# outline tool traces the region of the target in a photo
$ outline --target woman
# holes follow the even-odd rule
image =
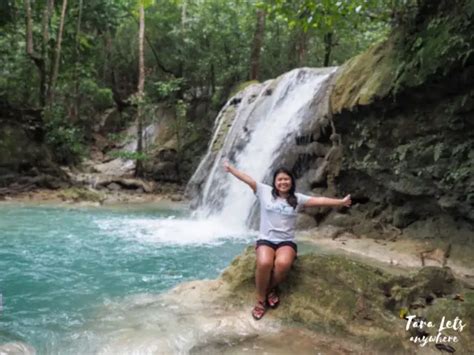
[[[235,168],[226,161],[224,165],[224,169],[245,183],[254,191],[260,202],[260,228],[259,235],[256,245],[256,285],[257,301],[252,311],[252,316],[257,320],[261,319],[267,310],[267,306],[275,309],[279,303],[279,297],[277,291],[277,287],[285,278],[297,254],[297,246],[294,241],[296,218],[297,214],[303,207],[324,206],[340,207],[344,206],[349,207],[351,203],[350,194],[342,199],[338,199],[323,197],[313,197],[295,192],[295,180],[290,171],[284,168],[277,169],[274,174],[272,186],[257,182],[251,177]]]

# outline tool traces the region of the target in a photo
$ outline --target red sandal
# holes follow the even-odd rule
[[[262,318],[266,311],[266,305],[264,301],[257,301],[257,302],[252,310],[252,315],[255,320],[259,320]]]
[[[267,296],[267,303],[270,308],[274,309],[278,307],[280,301],[278,293],[275,287],[274,289],[270,290],[270,291]]]

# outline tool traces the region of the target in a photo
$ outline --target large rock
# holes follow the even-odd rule
[[[418,272],[397,276],[342,256],[306,254],[298,257],[285,283],[281,287],[281,306],[271,313],[283,320],[295,322],[315,331],[346,337],[367,345],[371,348],[386,353],[416,353],[420,348],[409,341],[410,334],[405,330],[406,321],[400,318],[400,313],[424,317],[436,324],[440,324],[443,310],[450,306],[457,310],[464,323],[472,324],[474,317],[474,292],[463,289],[462,285],[454,277],[449,268],[425,267]],[[228,302],[236,304],[249,304],[254,298],[255,251],[250,247],[245,253],[235,259],[221,276],[229,288]],[[461,353],[474,346],[474,326],[459,332],[460,342],[452,345]],[[455,296],[466,292],[464,302],[457,300]],[[426,348],[435,351],[434,343],[430,343]]]
[[[298,170],[303,188],[311,188],[313,193],[335,195],[352,194],[354,203],[361,206],[360,225],[390,224],[403,230],[418,222],[432,223],[429,220],[450,221],[450,225],[428,237],[461,242],[474,241],[474,152],[474,121],[470,118],[474,113],[474,92],[471,79],[474,75],[474,10],[469,1],[453,2],[439,0],[435,1],[420,1],[410,14],[396,27],[387,40],[375,45],[367,51],[351,59],[338,70],[330,97],[331,118],[335,132],[340,136],[339,155],[326,154],[324,158],[311,158],[304,151],[313,139],[299,141],[302,151],[294,168]],[[302,136],[317,137],[316,141],[327,145],[331,137],[327,130],[317,127],[312,131],[303,131]],[[316,220],[323,222],[329,211],[315,211]]]

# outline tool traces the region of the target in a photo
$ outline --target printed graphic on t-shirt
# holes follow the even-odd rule
[[[293,215],[296,213],[294,208],[291,206],[285,201],[286,202],[280,202],[278,201],[274,203],[268,203],[265,205],[265,209],[281,214],[288,215]]]

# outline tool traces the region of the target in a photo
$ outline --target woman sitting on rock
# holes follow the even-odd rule
[[[290,171],[284,168],[277,169],[274,174],[272,186],[257,182],[251,177],[235,168],[226,161],[224,165],[225,170],[247,184],[254,192],[259,199],[260,207],[260,226],[259,235],[256,245],[256,282],[257,302],[252,311],[252,316],[257,320],[261,319],[266,311],[267,307],[276,308],[279,303],[279,298],[277,286],[284,280],[297,254],[297,246],[294,241],[296,218],[297,214],[303,207],[324,206],[331,206],[335,207],[344,206],[349,207],[351,203],[350,194],[342,199],[336,199],[324,197],[313,197],[295,192],[295,180]]]

